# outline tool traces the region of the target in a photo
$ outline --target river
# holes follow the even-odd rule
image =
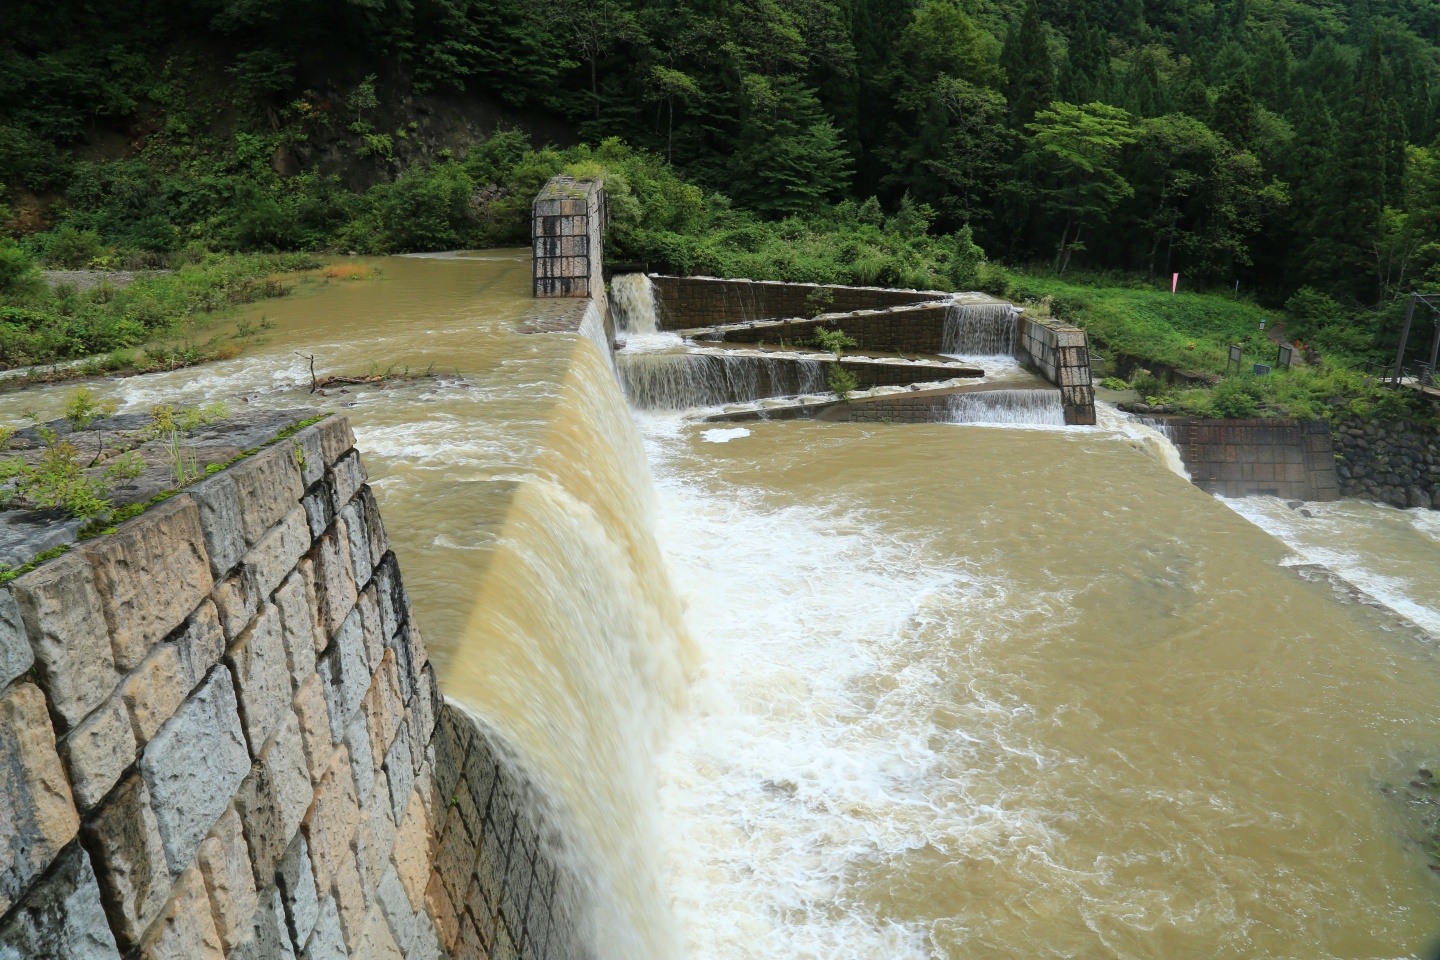
[[[513,332],[531,310],[527,253],[496,251],[459,259],[379,259],[382,279],[335,284],[251,309],[277,322],[269,341],[231,362],[96,385],[129,411],[162,402],[321,406],[350,415],[444,688],[507,735],[570,824],[594,893],[601,958],[1430,957],[1440,935],[1440,884],[1419,844],[1416,811],[1381,792],[1440,758],[1440,526],[1431,515],[1350,501],[1295,510],[1276,500],[1216,501],[1174,474],[1153,439],[1113,414],[1098,428],[764,422],[718,426],[625,409],[609,367],[588,340]],[[364,373],[373,364],[460,374],[460,378],[310,397],[307,354],[321,373]],[[57,415],[68,387],[4,395],[0,409]]]

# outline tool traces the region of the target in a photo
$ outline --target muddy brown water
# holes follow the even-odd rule
[[[1153,442],[1113,417],[1101,429],[767,423],[724,427],[626,411],[607,362],[587,340],[513,332],[533,308],[524,251],[494,251],[458,259],[385,258],[381,280],[334,284],[250,311],[277,321],[269,342],[230,362],[96,386],[131,411],[159,402],[324,406],[350,415],[446,692],[502,729],[551,793],[593,890],[599,955],[655,958],[1430,957],[1440,935],[1440,885],[1416,839],[1414,814],[1380,789],[1440,760],[1440,657],[1423,634],[1395,623],[1440,624],[1440,527],[1427,515],[1356,503],[1321,506],[1308,518],[1274,500],[1226,504],[1206,496],[1159,463]],[[354,374],[391,365],[460,373],[462,380],[309,397],[307,360],[321,373]],[[1382,601],[1382,609],[1348,601],[1287,567],[1319,562]],[[69,386],[0,397],[0,413],[57,415]]]

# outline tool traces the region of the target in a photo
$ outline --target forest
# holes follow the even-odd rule
[[[614,198],[613,252],[673,269],[814,280],[1011,289],[1007,268],[1142,286],[1218,291],[1289,312],[1292,332],[1334,353],[1383,357],[1404,295],[1440,281],[1439,0],[641,0],[351,0],[298,4],[270,0],[122,1],[105,5],[59,0],[10,4],[0,50],[0,281],[30,260],[76,267],[109,260],[159,264],[226,251],[393,251],[523,242],[532,189],[556,170],[606,171]],[[455,147],[423,143],[434,98],[473,99],[568,132],[553,145],[501,125]]]

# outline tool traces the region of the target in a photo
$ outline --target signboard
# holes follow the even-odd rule
[[[1237,372],[1243,367],[1243,351],[1241,345],[1231,344],[1229,348],[1226,371],[1226,375],[1229,375],[1231,366],[1233,364]]]
[[[1293,353],[1292,345],[1281,343],[1278,347],[1276,363],[1276,367],[1280,369],[1287,369],[1291,366]]]
[[[1271,366],[1264,364],[1256,363],[1253,367],[1253,373],[1257,375],[1263,375],[1271,372]]]

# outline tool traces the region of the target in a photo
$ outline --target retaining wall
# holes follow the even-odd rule
[[[1264,419],[1207,420],[1203,419],[1172,419],[1165,422],[1195,484],[1210,493],[1227,496],[1270,495],[1301,500],[1332,501],[1338,499],[1339,490],[1329,423],[1324,420]]]
[[[652,275],[661,327],[667,330],[712,326],[743,321],[805,317],[821,309],[827,313],[846,313],[862,310],[874,310],[947,299],[950,294],[934,291],[899,290],[876,287],[858,287],[703,277],[681,277]]]
[[[910,354],[937,354],[942,347],[947,306],[944,304],[914,305],[827,315],[817,318],[725,324],[702,331],[687,331],[688,335],[716,335],[729,342],[812,345],[817,328],[841,329],[865,349]]]
[[[0,588],[0,957],[159,960],[544,957],[581,956],[571,922],[552,923],[560,878],[537,820],[507,813],[506,800],[523,792],[515,775],[486,764],[478,726],[443,702],[347,420],[336,415],[273,441],[293,415],[238,432],[252,454],[94,540],[70,541],[69,550]],[[211,445],[204,458],[226,460],[233,448]],[[464,752],[453,748],[460,725],[471,731]],[[486,802],[478,819],[459,798]]]
[[[1016,343],[1017,358],[1033,365],[1052,383],[1060,387],[1067,425],[1092,425],[1096,423],[1094,392],[1091,378],[1088,337],[1084,330],[1050,319],[1028,318],[1023,315],[1017,320]]]

